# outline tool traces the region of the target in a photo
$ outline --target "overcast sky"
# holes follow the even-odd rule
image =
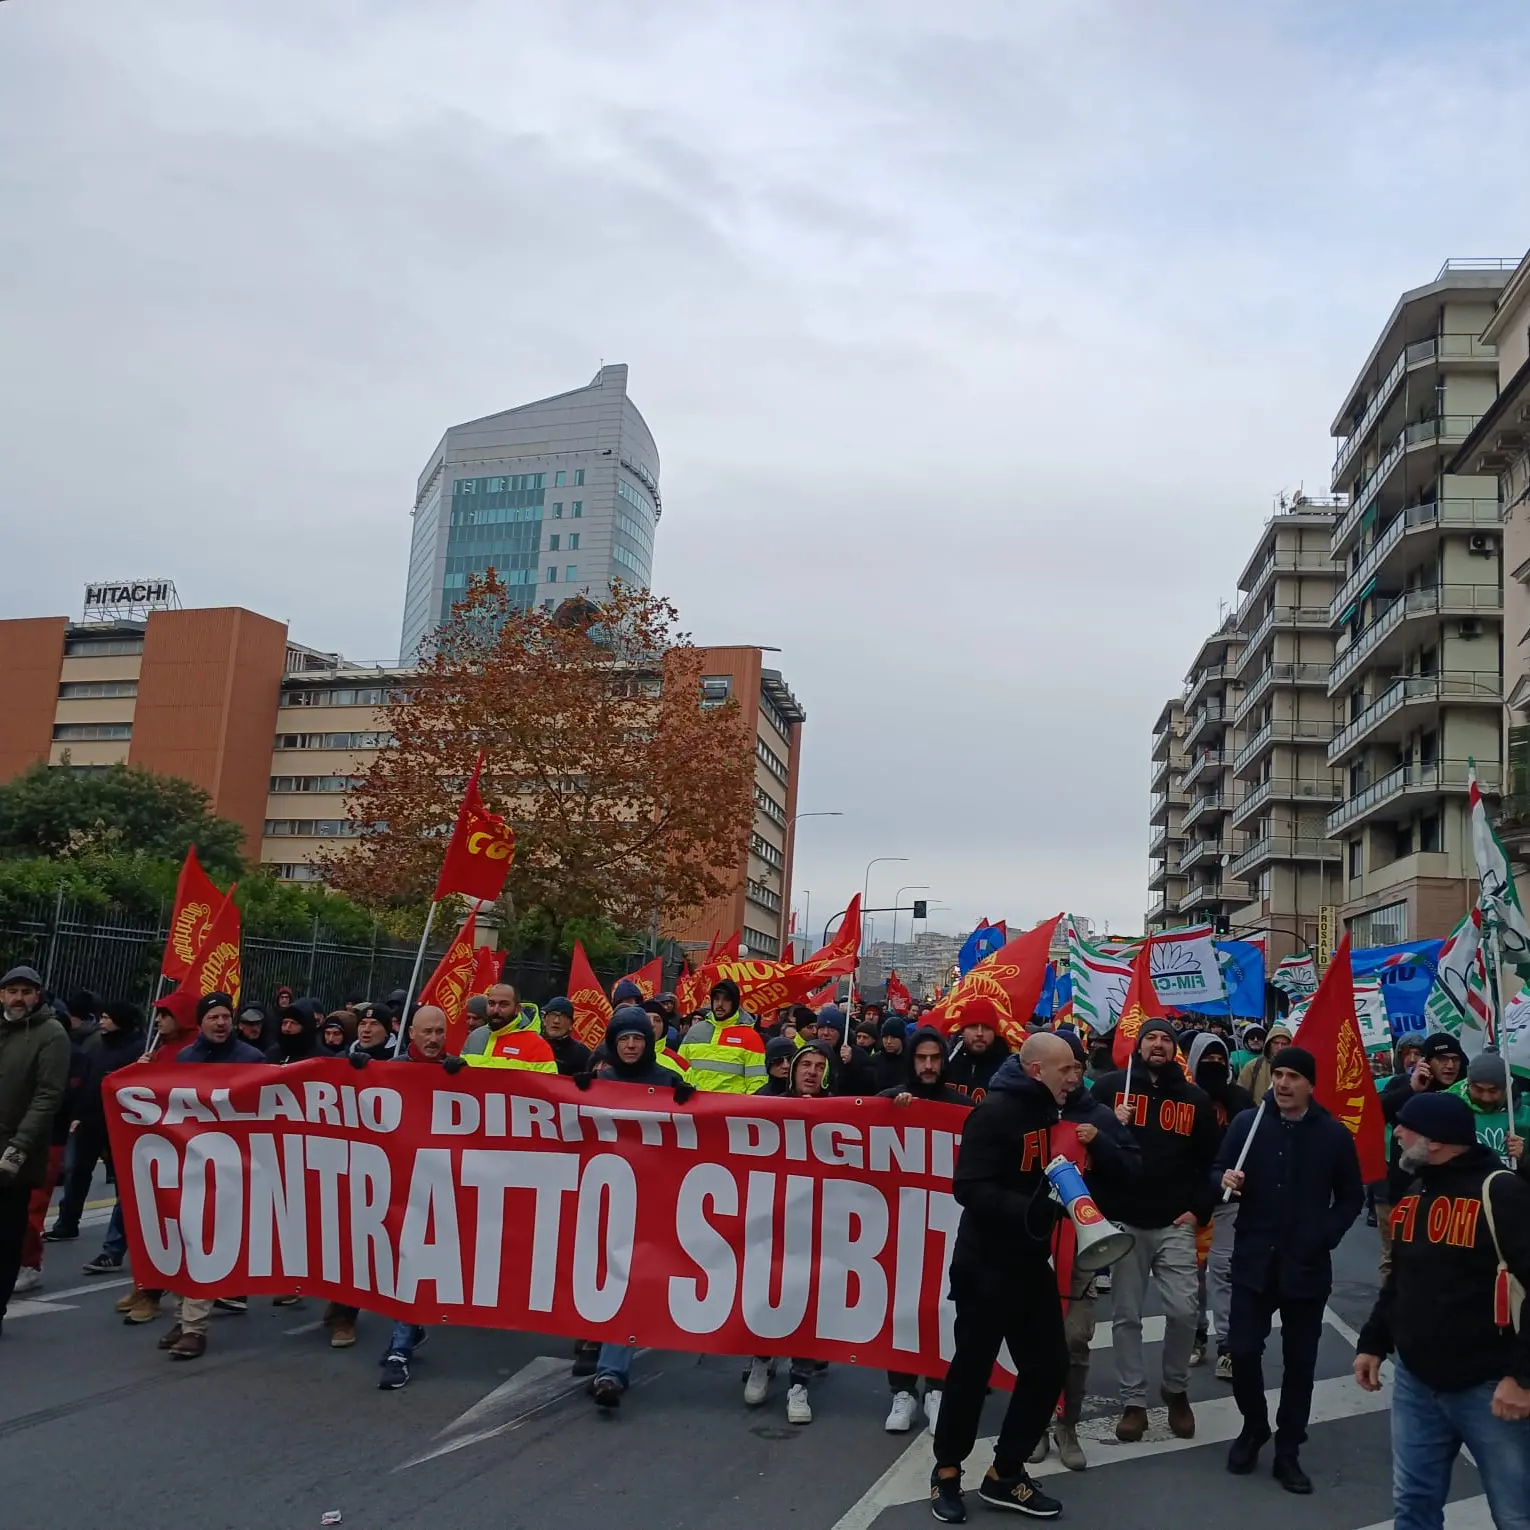
[[[1523,110],[1530,25],[1516,0],[1471,5],[1469,25],[1440,3],[1224,4],[1214,0],[767,0],[264,0],[9,0],[0,10],[0,615],[76,613],[87,579],[168,574],[189,606],[238,603],[289,621],[293,638],[368,661],[396,656],[415,477],[446,425],[587,383],[602,360],[622,362],[663,457],[655,578],[699,641],[769,644],[808,714],[800,807],[846,813],[800,824],[796,885],[819,929],[878,855],[871,903],[889,903],[899,883],[930,883],[935,928],[1072,911],[1139,930],[1146,893],[1148,730],[1233,584],[1279,489],[1327,489],[1328,423],[1400,290],[1431,280],[1446,256],[1517,256],[1530,241],[1530,119]]]

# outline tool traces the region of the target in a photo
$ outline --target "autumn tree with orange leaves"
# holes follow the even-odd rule
[[[327,882],[374,907],[428,900],[472,762],[483,751],[482,795],[516,829],[516,855],[504,894],[510,922],[533,921],[557,939],[565,924],[599,920],[631,933],[674,924],[729,890],[748,846],[753,814],[754,730],[735,702],[702,708],[702,655],[677,628],[675,607],[650,593],[617,585],[599,605],[575,598],[553,612],[517,610],[493,571],[469,587],[405,695],[387,710],[394,745],[379,752],[350,801],[357,834],[321,865]]]

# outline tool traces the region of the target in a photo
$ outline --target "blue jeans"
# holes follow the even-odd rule
[[[422,1339],[425,1331],[423,1327],[405,1321],[395,1321],[385,1359],[394,1356],[398,1356],[407,1362],[412,1356],[414,1350]]]
[[[1438,1392],[1411,1375],[1399,1359],[1396,1364],[1391,1417],[1393,1464],[1394,1530],[1441,1530],[1453,1465],[1463,1443],[1473,1454],[1496,1530],[1530,1530],[1530,1420],[1508,1421],[1493,1417],[1490,1404],[1496,1383],[1487,1382],[1460,1392]]]
[[[127,1243],[120,1197],[118,1202],[114,1205],[102,1249],[104,1255],[120,1260],[126,1257]]]
[[[624,1391],[628,1386],[634,1346],[603,1343],[600,1348],[595,1379],[610,1377],[617,1380]]]

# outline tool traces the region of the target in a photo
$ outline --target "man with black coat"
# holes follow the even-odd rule
[[[1085,1156],[1080,1165],[1089,1189],[1096,1198],[1104,1187],[1124,1193],[1141,1174],[1141,1152],[1133,1135],[1104,1104],[1096,1100],[1085,1081],[1086,1054],[1082,1043],[1073,1031],[1058,1031],[1074,1053],[1073,1083],[1061,1109],[1061,1121],[1071,1124]],[[1051,1440],[1045,1432],[1029,1458],[1034,1465],[1046,1459],[1050,1442],[1056,1445],[1061,1463],[1069,1470],[1085,1470],[1088,1462],[1076,1433],[1085,1396],[1095,1322],[1096,1272],[1073,1268],[1064,1323],[1069,1359],[1061,1416],[1053,1426]]]
[[[1420,1530],[1441,1524],[1454,1462],[1463,1445],[1472,1453],[1497,1530],[1525,1530],[1530,1524],[1530,1312],[1515,1313],[1510,1278],[1530,1289],[1530,1187],[1477,1140],[1472,1111],[1461,1098],[1424,1090],[1403,1105],[1395,1127],[1409,1184],[1393,1210],[1394,1253],[1391,1270],[1357,1344],[1353,1374],[1366,1391],[1379,1391],[1381,1361],[1396,1351],[1391,1414],[1394,1514],[1396,1530]]]
[[[559,1074],[563,1076],[573,1076],[588,1070],[592,1066],[590,1050],[572,1035],[572,1027],[575,1016],[573,1003],[568,999],[560,996],[549,1000],[542,1010],[542,1035],[554,1054]]]
[[[1019,1368],[995,1448],[994,1463],[977,1490],[986,1503],[1043,1518],[1057,1517],[1062,1506],[1034,1485],[1025,1464],[1045,1428],[1067,1375],[1068,1357],[1061,1302],[1049,1256],[1059,1207],[1044,1171],[1052,1157],[1051,1130],[1073,1082],[1074,1054],[1062,1037],[1039,1032],[991,1078],[985,1100],[966,1119],[953,1180],[953,1195],[963,1209],[950,1268],[950,1296],[955,1306],[955,1347],[935,1432],[931,1503],[933,1517],[948,1523],[965,1522],[960,1469],[972,1450],[991,1370],[1003,1342]]]
[[[266,1050],[266,1060],[277,1065],[305,1061],[321,1054],[319,1048],[319,1027],[324,1014],[320,1001],[310,998],[299,998],[281,1009],[278,1024],[277,1040]]]
[[[977,994],[960,1006],[957,1016],[960,1026],[960,1038],[951,1051],[946,1072],[946,1081],[976,1103],[983,1098],[991,1080],[1009,1055],[1009,1048],[1000,1033],[1002,1017],[995,1002],[984,994]]]
[[[1272,1057],[1271,1088],[1261,1111],[1244,1111],[1227,1132],[1211,1177],[1216,1193],[1232,1192],[1240,1204],[1233,1242],[1230,1347],[1235,1398],[1244,1424],[1228,1453],[1227,1470],[1240,1475],[1251,1473],[1270,1434],[1261,1357],[1276,1311],[1281,1317],[1283,1373],[1276,1427],[1273,1475],[1288,1492],[1306,1495],[1313,1489],[1297,1458],[1305,1440],[1325,1304],[1332,1288],[1331,1255],[1364,1207],[1364,1188],[1352,1133],[1312,1099],[1318,1071],[1312,1053],[1295,1045],[1284,1047]],[[1249,1148],[1242,1169],[1234,1168],[1246,1142]]]
[[[1132,1133],[1142,1154],[1142,1176],[1127,1189],[1104,1184],[1098,1202],[1102,1213],[1134,1234],[1133,1248],[1112,1267],[1113,1347],[1121,1387],[1122,1411],[1115,1433],[1125,1443],[1139,1442],[1147,1428],[1146,1381],[1142,1342],[1143,1303],[1150,1278],[1156,1289],[1165,1314],[1161,1392],[1172,1433],[1181,1438],[1193,1438],[1196,1421],[1188,1399],[1189,1372],[1198,1314],[1197,1228],[1210,1220],[1213,1200],[1209,1177],[1220,1139],[1215,1111],[1207,1095],[1186,1078],[1179,1064],[1176,1033],[1166,1020],[1154,1018],[1141,1024],[1127,1092],[1127,1070],[1115,1070],[1096,1080],[1092,1092]]]
[[[907,1039],[912,1029],[900,1016],[891,1016],[881,1022],[878,1049],[872,1053],[872,1067],[881,1093],[900,1084],[908,1072]]]

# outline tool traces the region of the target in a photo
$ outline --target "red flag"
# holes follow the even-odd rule
[[[173,907],[160,970],[167,980],[182,982],[196,961],[199,950],[209,931],[214,917],[222,907],[225,896],[210,880],[201,866],[194,846],[188,850],[178,877]]]
[[[1372,1082],[1355,1011],[1349,937],[1347,933],[1327,968],[1292,1041],[1312,1053],[1317,1065],[1316,1101],[1347,1127],[1355,1139],[1363,1182],[1372,1184],[1385,1176],[1387,1168],[1380,1098]]]
[[[419,1004],[437,1006],[443,1010],[447,1018],[446,1053],[452,1056],[460,1056],[470,1030],[465,1002],[472,992],[475,964],[476,907],[459,931],[419,996]]]
[[[237,1009],[241,993],[241,972],[240,961],[241,923],[231,887],[213,916],[180,987],[200,997],[215,992],[229,993]]]
[[[820,990],[807,996],[802,1002],[806,1007],[816,1010],[833,1002],[837,993],[838,979],[834,979]]]
[[[996,1015],[996,1029],[1012,1048],[1022,1045],[1028,1033],[1025,1026],[1033,1014],[1044,988],[1052,935],[1062,914],[1019,935],[971,969],[955,988],[936,1005],[923,1021],[949,1034],[962,1028],[964,1011],[978,999],[986,1001],[983,1007]]]
[[[568,988],[568,997],[574,1007],[575,1015],[572,1033],[576,1040],[593,1049],[602,1041],[613,1012],[611,1003],[593,972],[581,942],[575,939]]]
[[[630,980],[638,986],[645,1001],[654,998],[659,991],[663,980],[663,964],[662,957],[655,957],[652,961],[630,975]]]
[[[737,960],[740,955],[742,939],[742,929],[739,929],[709,953],[708,963],[716,961]]]
[[[437,901],[453,892],[485,901],[498,899],[514,857],[515,837],[503,818],[488,811],[479,793],[478,782],[484,758],[480,752],[469,781],[433,896]]]
[[[895,968],[889,974],[886,985],[886,993],[889,1005],[899,1014],[907,1014],[912,1002],[912,994],[898,977]]]
[[[469,997],[483,995],[488,989],[501,981],[505,961],[508,953],[500,953],[485,944],[475,949]]]
[[[1151,944],[1144,941],[1133,960],[1131,977],[1120,1017],[1115,1028],[1113,1044],[1113,1061],[1116,1068],[1125,1068],[1136,1049],[1138,1036],[1143,1025],[1150,1019],[1167,1019],[1166,1014],[1158,999],[1151,975]]]

